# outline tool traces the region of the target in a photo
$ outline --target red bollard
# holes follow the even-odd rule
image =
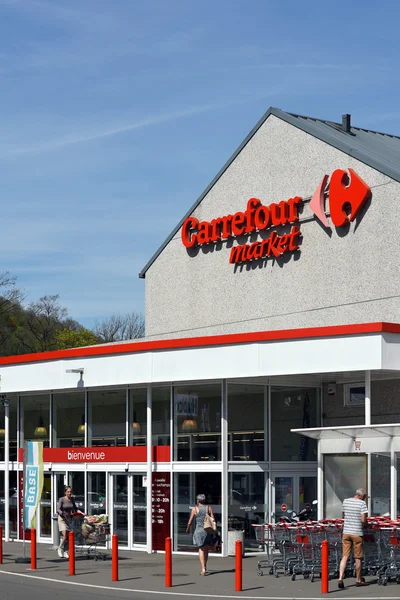
[[[31,569],[36,571],[37,567],[37,560],[36,539],[36,529],[31,528]]]
[[[235,591],[242,591],[242,542],[239,540],[237,540],[235,546]]]
[[[0,528],[0,564],[3,564],[3,529],[1,525]]]
[[[165,583],[166,587],[172,587],[172,551],[171,538],[167,537],[165,540]]]
[[[112,539],[112,581],[118,581],[119,577],[118,568],[118,536],[117,534],[113,534]]]
[[[321,548],[321,593],[328,593],[329,589],[329,545],[327,540],[323,540]]]
[[[69,532],[68,541],[69,563],[69,575],[74,577],[75,573],[75,553],[74,538],[74,534],[73,532]]]

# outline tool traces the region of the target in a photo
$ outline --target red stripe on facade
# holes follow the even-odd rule
[[[37,362],[84,357],[91,357],[132,353],[212,346],[218,346],[259,342],[278,341],[314,338],[345,336],[379,333],[400,333],[400,324],[376,322],[374,323],[356,324],[293,329],[207,336],[149,341],[124,343],[113,345],[103,345],[20,355],[0,357],[0,365],[4,365]]]

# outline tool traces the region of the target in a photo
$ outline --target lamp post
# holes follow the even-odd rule
[[[9,540],[9,402],[8,398],[3,394],[0,398],[0,403],[4,408],[5,415],[5,419],[4,452],[4,461],[5,465],[4,478],[4,510],[5,528],[4,533],[5,541],[8,542]]]

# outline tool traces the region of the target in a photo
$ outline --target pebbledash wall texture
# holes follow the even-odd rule
[[[245,210],[248,200],[256,196],[265,206],[300,195],[306,201],[300,211],[300,251],[277,258],[271,258],[234,265],[229,262],[231,247],[239,242],[234,238],[194,249],[184,248],[180,229],[154,261],[145,274],[146,296],[146,338],[183,337],[379,321],[400,322],[400,271],[398,267],[399,213],[400,183],[319,139],[271,114],[252,137],[193,212],[193,216],[202,222]],[[309,208],[309,201],[325,174],[331,175],[336,169],[348,170],[353,169],[372,190],[372,197],[359,218],[346,229],[325,229]],[[247,238],[241,235],[240,244],[263,240],[267,235],[253,234]],[[280,232],[289,232],[290,225]]]

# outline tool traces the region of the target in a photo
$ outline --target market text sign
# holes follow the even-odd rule
[[[301,233],[299,225],[299,207],[305,202],[299,195],[292,198],[268,205],[263,205],[260,199],[249,198],[245,210],[208,221],[200,221],[192,216],[187,218],[182,226],[181,235],[182,243],[188,249],[234,237],[272,230],[266,239],[248,244],[237,245],[231,249],[229,263],[236,263],[269,257],[279,257],[286,253],[298,250]],[[326,228],[330,227],[326,214],[325,197],[329,198],[329,212],[332,223],[337,227],[341,227],[354,220],[371,194],[369,186],[351,169],[347,171],[337,169],[329,176],[325,174],[310,202],[310,209]],[[288,233],[279,234],[274,228],[292,225]]]

